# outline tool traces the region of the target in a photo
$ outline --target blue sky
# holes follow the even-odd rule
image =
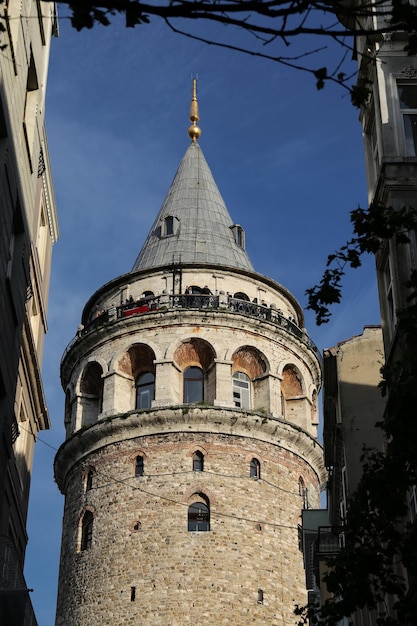
[[[358,114],[343,91],[333,85],[317,92],[312,77],[272,63],[195,42],[171,33],[162,22],[127,30],[120,24],[78,33],[62,18],[59,38],[53,40],[47,94],[46,117],[61,236],[54,249],[43,376],[52,429],[41,434],[36,446],[28,526],[29,540],[25,575],[40,626],[53,626],[55,609],[63,499],[53,479],[53,457],[63,438],[64,395],[59,381],[59,364],[63,351],[76,332],[84,305],[92,293],[107,281],[130,270],[167,191],[189,141],[187,134],[192,75],[197,75],[202,135],[199,142],[233,219],[245,228],[247,250],[256,270],[284,284],[305,307],[305,290],[319,281],[328,255],[349,237],[349,211],[366,203],[364,159]],[[364,325],[379,323],[373,258],[368,260],[363,268],[351,273],[346,282],[344,299],[328,325],[316,328],[312,314],[306,311],[306,328],[321,350],[362,331]],[[337,64],[335,49],[324,52],[323,59]]]

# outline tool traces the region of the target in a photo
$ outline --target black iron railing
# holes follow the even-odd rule
[[[37,622],[35,616],[30,598],[16,550],[11,539],[5,536],[0,536],[0,624],[18,626],[37,626]]]
[[[330,555],[338,553],[343,545],[344,539],[343,528],[325,527],[319,527],[318,531],[317,551],[318,555]]]
[[[122,319],[132,316],[149,314],[177,309],[223,310],[264,320],[270,321],[301,340],[313,350],[320,359],[320,354],[318,349],[305,332],[299,328],[292,318],[285,317],[283,313],[275,308],[253,302],[232,297],[227,295],[197,294],[184,294],[172,295],[165,294],[138,300],[130,300],[119,306],[98,312],[95,318],[85,326],[80,326],[77,335],[68,346],[64,354],[65,355],[77,338],[91,332],[115,319]]]

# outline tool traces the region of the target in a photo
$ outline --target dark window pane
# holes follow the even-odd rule
[[[174,228],[174,220],[173,216],[167,216],[165,220],[165,235],[168,236],[173,234]]]
[[[143,476],[144,472],[144,460],[142,456],[138,456],[136,459],[135,470],[135,476],[140,477],[138,476]]]
[[[254,458],[253,458],[250,463],[250,477],[258,479],[260,479],[260,464],[258,460]]]
[[[193,403],[202,402],[204,398],[204,377],[203,372],[200,368],[196,367],[190,367],[184,371],[184,403]]]
[[[417,109],[417,86],[411,84],[407,85],[403,84],[398,86],[398,90],[399,94],[401,108]]]
[[[196,471],[203,471],[204,467],[204,456],[200,451],[196,451],[193,456],[193,470]]]
[[[84,515],[82,523],[81,551],[83,551],[91,548],[92,543],[93,523],[93,514],[88,510]]]
[[[406,151],[408,156],[417,156],[417,115],[407,115],[402,116],[404,117],[404,127],[406,146]]]
[[[199,502],[191,504],[188,510],[188,531],[210,531],[210,517],[209,508],[206,504]]]
[[[136,408],[150,408],[155,396],[155,378],[154,373],[148,372],[139,376],[136,383]]]
[[[88,473],[87,478],[86,485],[86,489],[87,491],[92,489],[93,483],[93,471],[90,470]]]

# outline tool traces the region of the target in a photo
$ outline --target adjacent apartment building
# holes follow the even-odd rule
[[[57,34],[57,18],[54,4],[32,0],[8,0],[3,6],[0,66],[0,369],[0,623],[26,626],[36,624],[23,575],[23,566],[27,541],[26,523],[34,443],[38,432],[50,427],[40,373],[44,338],[47,329],[46,314],[51,262],[52,247],[58,237],[57,217],[44,123],[45,95],[51,37]]]
[[[379,450],[383,449],[382,431],[374,427],[384,414],[384,404],[377,389],[366,388],[370,374],[377,385],[380,367],[384,362],[389,368],[394,364],[401,365],[410,358],[404,354],[410,348],[410,332],[417,332],[400,311],[410,311],[410,288],[407,283],[417,267],[417,248],[416,230],[407,233],[409,241],[400,243],[394,238],[387,240],[375,256],[381,316],[382,332],[374,328],[365,328],[362,336],[353,338],[324,352],[324,444],[326,465],[330,471],[328,512],[305,511],[303,520],[305,559],[308,583],[313,595],[318,592],[326,555],[335,554],[343,542],[343,521],[349,493],[353,492],[361,474],[360,453],[364,445],[372,445]],[[375,13],[370,12],[362,24],[370,33],[356,37],[355,48],[359,65],[358,84],[369,89],[369,97],[359,110],[364,142],[369,204],[400,210],[405,207],[417,211],[417,57],[408,52],[409,35],[401,30],[384,34],[375,32],[387,26],[387,6],[375,2]],[[417,591],[415,568],[407,567],[402,573],[410,606],[415,606]],[[417,519],[416,487],[410,484],[404,527]],[[367,626],[376,624],[377,612],[365,609],[352,616],[354,626]],[[395,598],[387,596],[384,606],[378,607],[379,618],[395,618]],[[408,616],[406,624],[414,624],[416,619]],[[327,593],[321,588],[321,602]],[[410,383],[417,388],[417,380]]]

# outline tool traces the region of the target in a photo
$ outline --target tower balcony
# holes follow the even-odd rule
[[[245,300],[236,298],[226,294],[215,295],[211,294],[188,294],[171,295],[163,294],[158,296],[136,300],[131,299],[119,306],[101,310],[89,323],[78,328],[77,334],[69,344],[64,352],[63,360],[69,350],[79,338],[89,334],[110,323],[135,316],[152,315],[156,313],[171,312],[178,309],[183,310],[221,311],[239,315],[247,316],[272,323],[289,334],[297,338],[313,351],[321,363],[321,356],[320,351],[305,331],[296,324],[295,320],[285,316],[282,312],[272,305],[268,306]]]

